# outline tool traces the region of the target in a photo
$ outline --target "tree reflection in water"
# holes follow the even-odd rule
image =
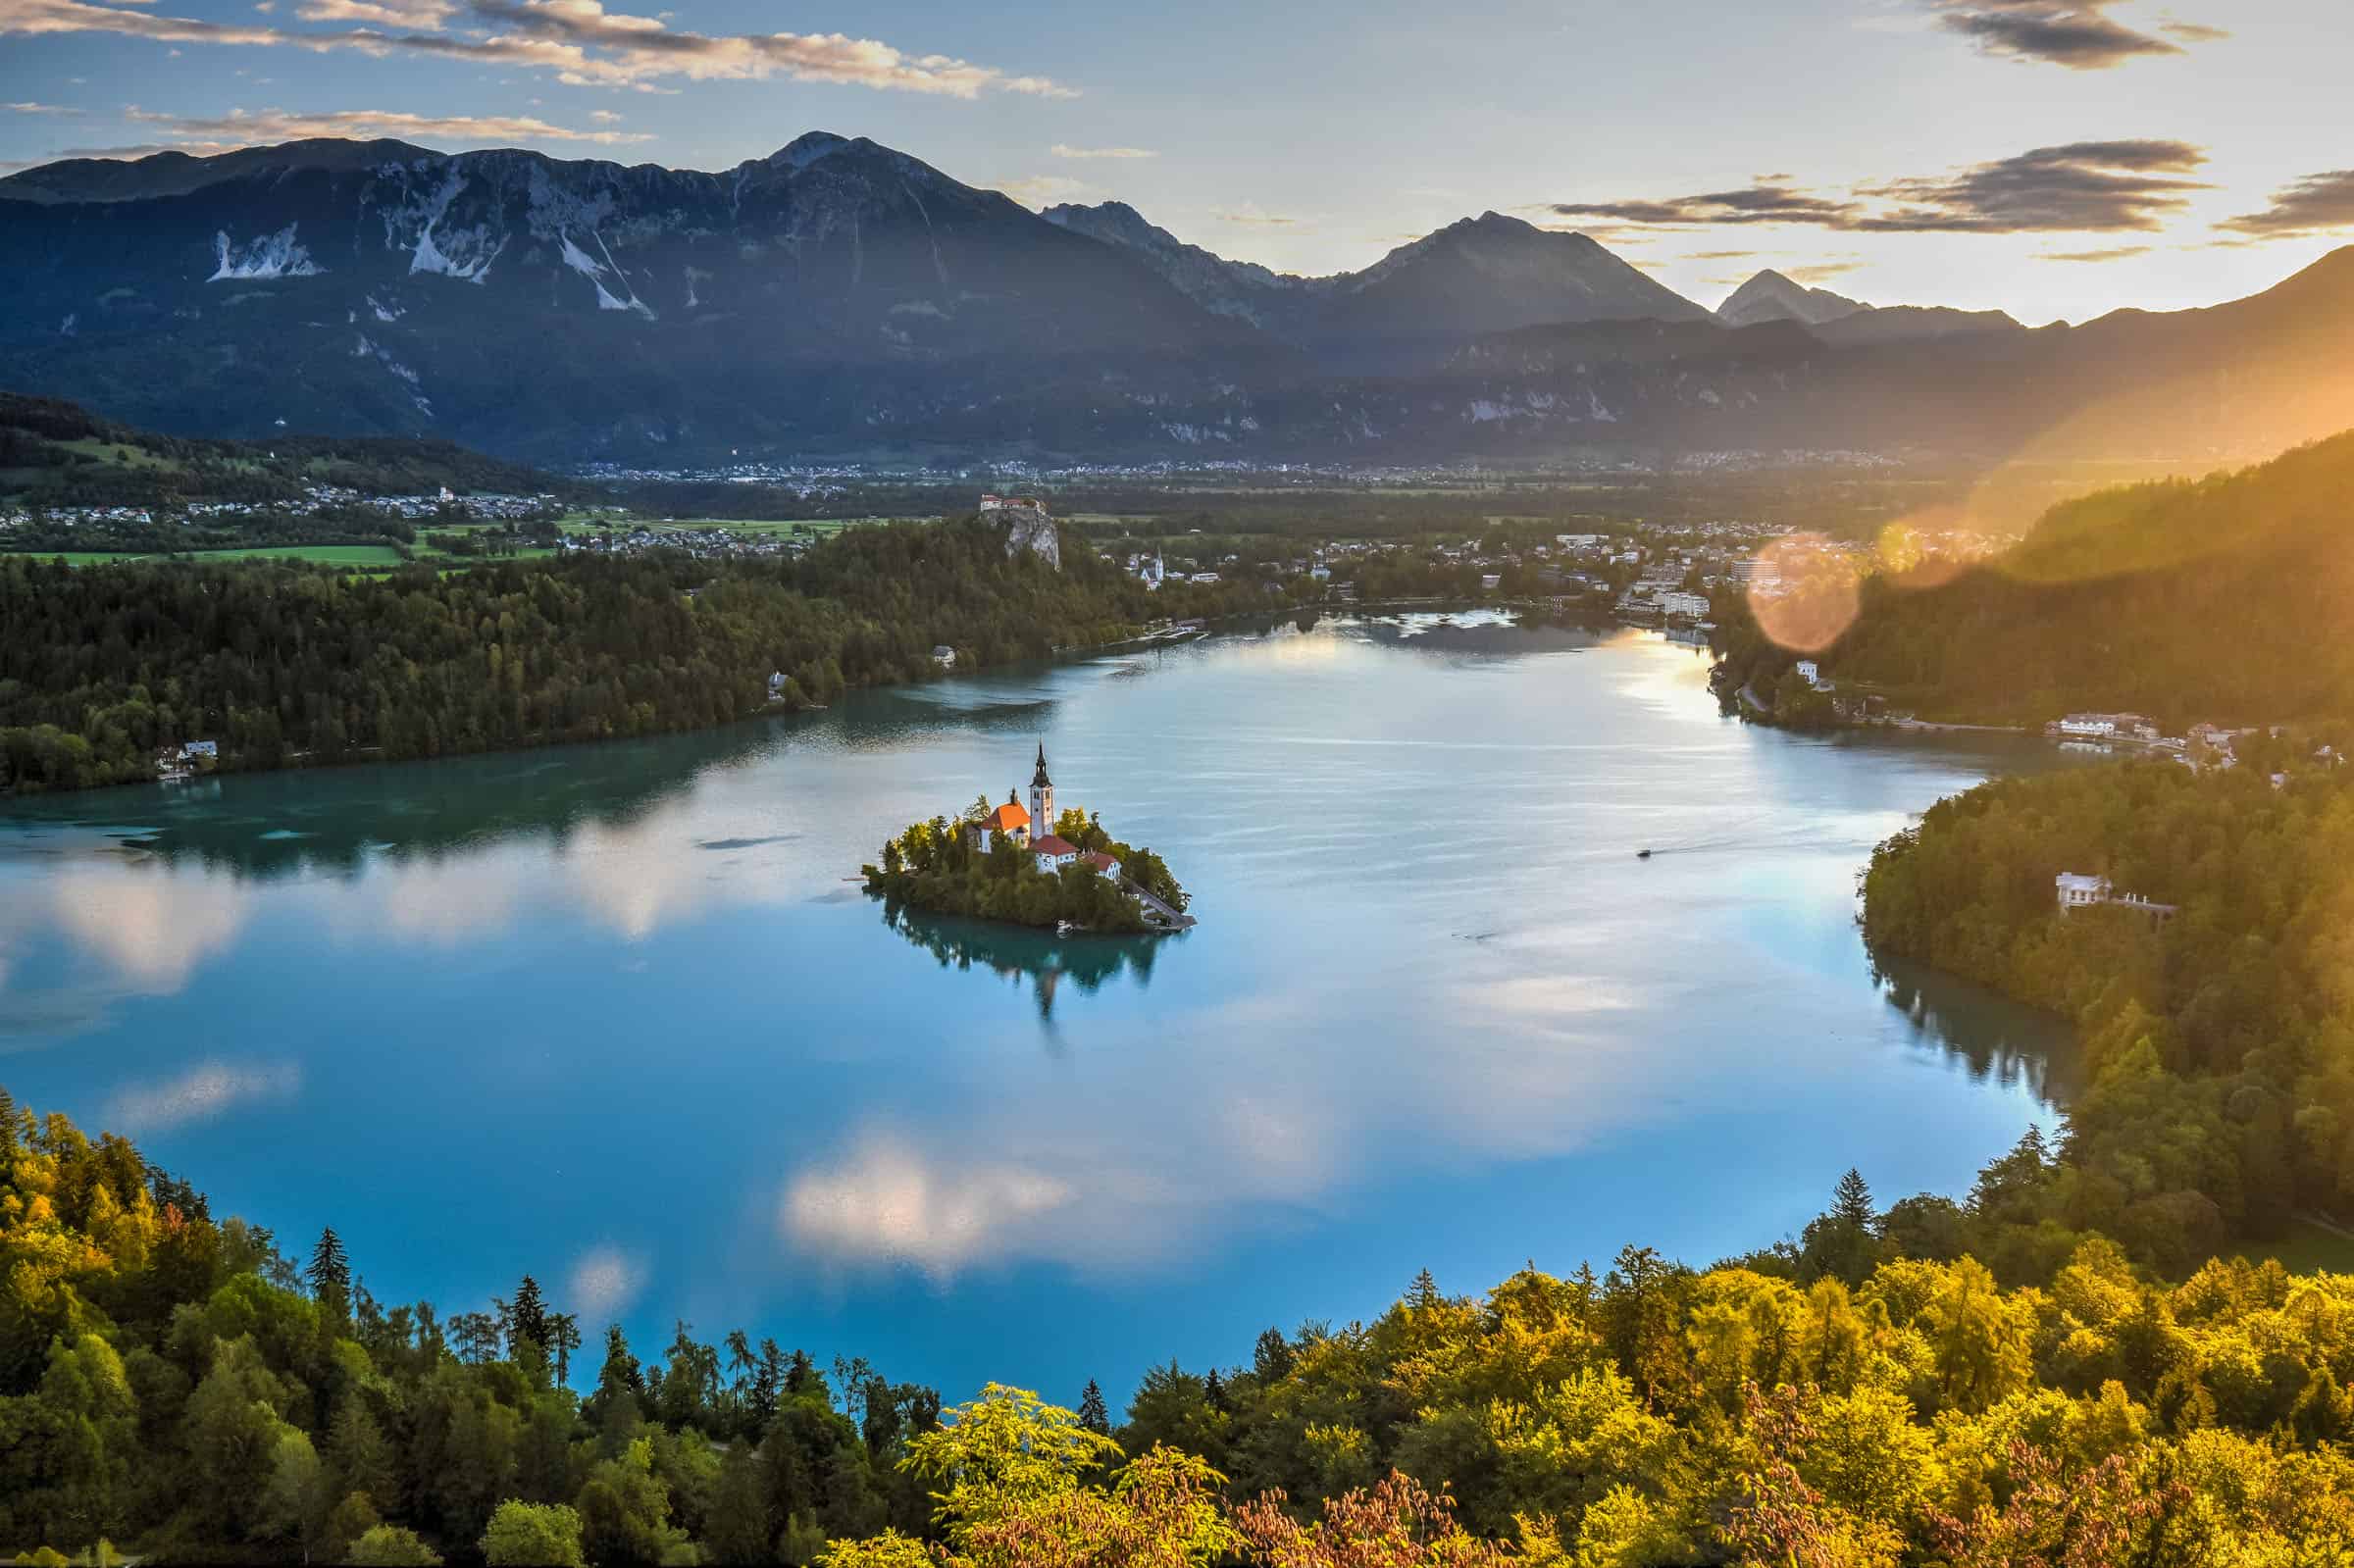
[[[1149,984],[1159,946],[1185,936],[1116,936],[1077,934],[1066,936],[1006,924],[926,913],[881,899],[885,925],[931,955],[944,967],[990,969],[1009,982],[1031,984],[1042,1021],[1051,1022],[1056,993],[1067,984],[1090,995],[1121,976],[1132,976],[1139,989]]]
[[[1873,971],[1890,1004],[1908,1017],[1923,1042],[1935,1045],[1977,1079],[2024,1085],[2039,1097],[2065,1110],[2080,1089],[2081,1063],[2074,1031],[2066,1019],[2023,1004],[1958,977],[1902,959],[1881,956],[1872,960]]]

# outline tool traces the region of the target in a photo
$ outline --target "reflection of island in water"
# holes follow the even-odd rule
[[[945,968],[985,968],[1011,982],[1028,981],[1034,988],[1041,1017],[1050,1019],[1058,991],[1066,983],[1089,994],[1123,975],[1131,975],[1140,990],[1149,984],[1158,945],[1185,937],[1086,936],[1058,936],[1050,932],[961,917],[935,915],[883,900],[883,923],[905,939],[930,953]]]
[[[1874,959],[1874,969],[1889,1002],[1912,1022],[1924,1043],[1933,1043],[1982,1081],[1990,1077],[2003,1084],[2024,1084],[2038,1098],[2065,1110],[2081,1089],[2081,1057],[2073,1029],[2067,1021],[1942,971],[1896,957]]]

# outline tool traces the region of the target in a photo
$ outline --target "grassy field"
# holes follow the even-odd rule
[[[644,519],[614,520],[574,513],[558,524],[566,534],[585,535],[642,526],[658,530],[724,528],[740,535],[790,535],[803,531],[823,537],[866,520],[816,519],[781,520],[680,519],[667,523]],[[367,572],[390,572],[406,564],[391,544],[297,545],[184,551],[186,559],[218,561],[257,559],[289,559]],[[543,559],[557,553],[550,547],[526,547],[504,555],[458,555],[425,542],[432,534],[482,533],[494,527],[488,524],[426,525],[410,549],[415,561],[452,571],[496,561]],[[34,551],[40,559],[62,558],[72,565],[175,558],[153,553],[86,551]]]
[[[2354,1274],[2354,1240],[2303,1218],[2293,1220],[2289,1235],[2278,1241],[2244,1249],[2251,1262],[2276,1257],[2290,1273],[2304,1275],[2326,1272]]]

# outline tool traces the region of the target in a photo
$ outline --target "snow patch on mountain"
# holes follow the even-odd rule
[[[320,276],[323,272],[296,238],[297,223],[290,223],[278,231],[258,237],[242,249],[233,246],[226,230],[215,233],[218,267],[206,281],[240,280],[267,280],[287,278]]]
[[[558,230],[562,259],[566,266],[589,279],[595,290],[599,310],[622,312],[636,311],[649,321],[655,319],[652,310],[637,297],[619,268],[612,263],[609,250],[591,229],[590,236],[604,252],[605,260],[601,263],[585,252],[573,241],[568,230]],[[617,296],[607,288],[605,279],[609,275],[629,296],[625,299]]]

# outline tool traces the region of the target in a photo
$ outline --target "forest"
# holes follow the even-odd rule
[[[877,863],[864,866],[866,889],[891,905],[1053,930],[1064,923],[1097,935],[1134,935],[1150,929],[1137,899],[1084,862],[1049,871],[1039,867],[1030,851],[993,834],[988,847],[976,846],[972,832],[993,808],[983,795],[953,823],[944,816],[913,824],[884,845]],[[1157,853],[1117,841],[1098,818],[1071,807],[1062,812],[1050,831],[1083,852],[1108,855],[1118,863],[1120,880],[1132,882],[1182,913],[1189,897]]]
[[[2086,1234],[2114,1236],[2137,1261],[2177,1274],[2236,1238],[2277,1239],[2298,1214],[2354,1214],[2354,792],[2335,752],[2286,731],[2244,738],[2239,766],[2195,773],[2174,762],[2131,763],[1992,782],[1934,806],[1918,826],[1880,844],[1863,880],[1865,932],[1874,951],[1931,963],[2074,1020],[2083,1044],[2086,1089],[2073,1104],[2058,1170],[2018,1211],[2027,1224],[1988,1259],[2001,1275],[2024,1279]],[[2060,912],[2054,879],[2062,872],[2109,877],[2118,890],[2177,907],[2168,921],[2114,907]]]
[[[2354,504],[2354,432],[2301,448],[2255,468],[2207,478],[2109,489],[2051,509],[2017,550],[1948,581],[1940,573],[1879,574],[1864,581],[1860,615],[1821,656],[1825,671],[1945,719],[2041,722],[2071,709],[2130,710],[2157,717],[2173,733],[2191,721],[2241,724],[2354,717],[2354,653],[2340,632],[2354,620],[2354,556],[2343,524]]]
[[[1096,1381],[1057,1401],[991,1384],[950,1409],[932,1389],[734,1331],[709,1343],[683,1322],[656,1355],[568,1311],[526,1273],[508,1294],[460,1312],[379,1300],[332,1228],[298,1260],[124,1141],[0,1101],[0,1547],[30,1560],[826,1564],[833,1568],[1502,1568],[1506,1565],[1827,1568],[2252,1568],[2342,1562],[2354,1551],[2354,1280],[2228,1259],[2163,1276],[2089,1235],[2006,1281],[1972,1255],[2018,1227],[2066,1163],[2035,1135],[1987,1168],[1965,1202],[1912,1197],[1881,1210],[1853,1171],[1800,1238],[1702,1270],[1630,1245],[1604,1271],[1523,1269],[1478,1295],[1450,1295],[1425,1274],[1372,1320],[1265,1328],[1220,1364],[1142,1368],[1118,1416]]]
[[[307,484],[334,485],[368,495],[418,494],[446,485],[457,492],[552,493],[581,499],[593,496],[594,487],[475,452],[449,441],[416,438],[281,435],[266,443],[176,437],[117,425],[65,400],[0,392],[0,495],[33,506],[123,506],[171,509],[193,502],[240,502],[260,505],[300,499]]]
[[[1055,647],[1116,640],[1156,617],[1221,615],[1270,602],[1256,583],[1176,584],[1156,595],[1072,540],[1057,570],[1025,553],[1009,558],[1001,530],[972,521],[845,530],[795,560],[706,562],[672,553],[495,563],[446,575],[422,565],[373,579],[286,562],[66,564],[0,555],[0,791],[74,788],[152,779],[159,748],[214,739],[224,770],[398,759],[688,730],[833,701],[849,689],[937,677],[934,647],[953,647],[959,672],[1047,657]]]

